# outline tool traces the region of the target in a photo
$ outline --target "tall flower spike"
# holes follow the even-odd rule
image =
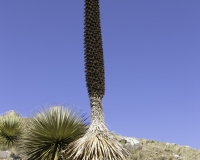
[[[81,138],[74,142],[72,142],[66,150],[66,159],[69,160],[126,160],[125,156],[126,157],[129,153],[110,133],[107,128],[105,124],[103,111],[102,104],[102,99],[105,93],[104,63],[103,56],[102,40],[101,31],[100,21],[99,2],[98,0],[85,0],[85,31],[84,36],[85,36],[84,40],[85,48],[85,66],[86,82],[89,96],[90,100],[91,112],[91,123],[89,128],[85,135]]]

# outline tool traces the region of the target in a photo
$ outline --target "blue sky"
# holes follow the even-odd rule
[[[131,0],[126,1],[118,0],[113,1],[101,0],[100,5],[105,67],[105,78],[106,90],[103,102],[106,123],[109,129],[124,136],[143,138],[189,146],[200,149],[200,31],[200,0],[194,0],[162,0],[143,0],[139,1]],[[14,110],[24,116],[29,116],[43,106],[60,103],[75,107],[90,116],[89,100],[86,88],[84,68],[83,25],[84,2],[79,0],[68,1],[64,0],[56,1],[38,0],[30,1],[0,0],[0,114],[10,110]]]

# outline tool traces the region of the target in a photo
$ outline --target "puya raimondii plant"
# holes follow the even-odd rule
[[[127,160],[124,158],[130,154],[117,140],[116,141],[110,133],[105,124],[103,111],[102,104],[102,99],[105,93],[104,60],[103,56],[102,37],[101,32],[100,17],[99,0],[85,0],[85,25],[84,29],[85,29],[84,35],[85,59],[85,68],[86,82],[88,93],[90,99],[91,113],[91,123],[89,128],[85,135],[81,138],[76,141],[71,143],[66,150],[66,159],[73,160]]]

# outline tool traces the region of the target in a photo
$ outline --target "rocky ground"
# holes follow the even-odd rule
[[[194,149],[188,146],[180,146],[176,144],[172,143],[168,143],[160,142],[152,140],[140,139],[124,137],[118,135],[118,140],[130,151],[131,155],[131,156],[126,159],[129,160],[200,160],[200,150]]]
[[[129,150],[131,154],[127,159],[128,160],[200,160],[200,150],[194,149],[188,146],[180,146],[176,144],[172,143],[168,143],[160,142],[152,140],[140,139],[129,137],[124,137],[119,135],[113,134],[114,137],[125,147]],[[19,160],[19,158],[15,157],[10,157],[11,153],[12,152],[6,151],[0,151],[0,160]]]
[[[128,149],[131,154],[130,155],[127,159],[128,160],[178,160],[200,160],[200,150],[194,149],[188,146],[180,146],[176,144],[172,143],[168,143],[160,142],[153,140],[139,139],[131,137],[126,137],[113,133],[111,133],[124,147]],[[15,151],[6,151],[2,149],[0,149],[0,160],[19,160],[19,157],[15,156],[16,155]],[[13,111],[10,111],[9,114],[17,114]]]

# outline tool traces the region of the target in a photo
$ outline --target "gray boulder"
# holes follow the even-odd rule
[[[143,149],[142,148],[142,144],[135,138],[129,137],[125,137],[115,134],[112,135],[117,139],[115,140],[117,140],[127,149],[130,151],[139,150]]]
[[[6,159],[4,160],[10,159],[10,154],[12,154],[8,151],[0,151],[0,159]]]
[[[125,141],[126,141],[125,146],[125,148],[129,150],[130,151],[137,150],[141,150],[142,149],[142,145],[137,139],[129,137],[124,137]]]

